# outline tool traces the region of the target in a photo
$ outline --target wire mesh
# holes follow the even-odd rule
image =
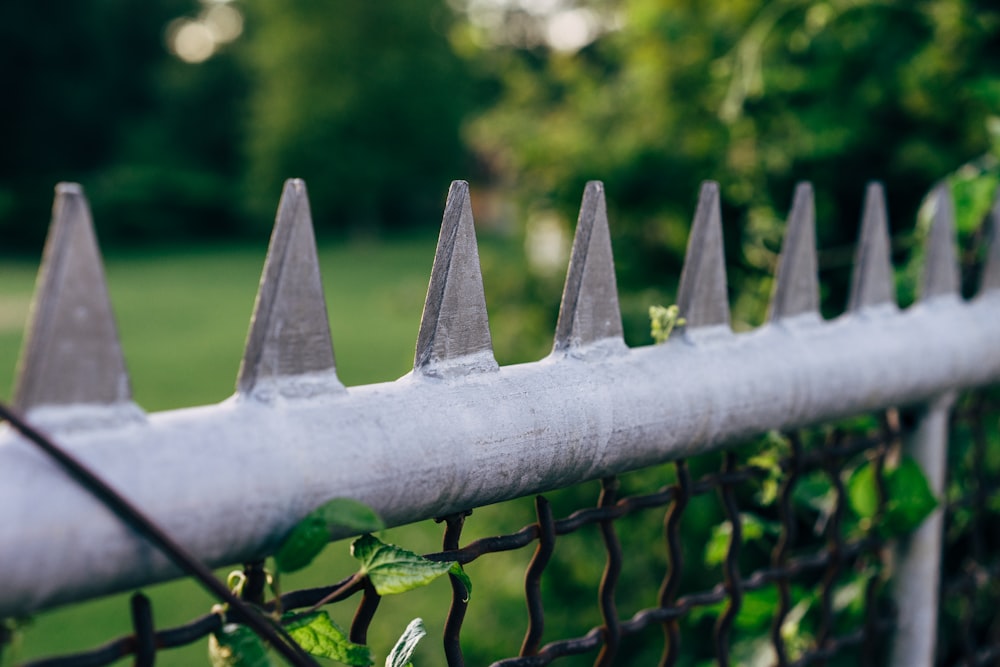
[[[997,664],[1000,659],[1000,621],[996,611],[1000,597],[1000,426],[996,413],[1000,400],[1000,392],[994,389],[966,395],[955,409],[949,454],[948,510],[946,514],[942,580],[942,605],[938,646],[938,664],[970,666]]]
[[[503,552],[534,548],[525,573],[524,597],[527,611],[521,647],[511,646],[509,655],[488,658],[497,666],[652,664],[652,652],[661,665],[741,664],[808,665],[884,664],[894,614],[886,583],[892,575],[894,535],[887,535],[882,522],[891,501],[883,471],[898,463],[912,419],[906,412],[893,411],[780,436],[774,434],[720,454],[700,456],[601,481],[597,499],[580,508],[593,487],[584,485],[535,499],[536,521],[515,532],[473,540],[461,547],[461,533],[470,513],[444,517],[443,549],[426,557],[468,563]],[[994,665],[1000,656],[1000,624],[994,612],[1000,597],[1000,426],[1000,389],[969,392],[954,411],[951,448],[938,665]],[[33,661],[30,667],[107,665],[133,654],[137,665],[152,665],[156,652],[200,641],[223,625],[220,614],[208,614],[180,627],[154,631],[152,610],[145,597],[137,593],[131,602],[134,632],[91,651]],[[334,604],[362,594],[350,632],[352,641],[364,644],[380,600],[367,580],[347,579],[331,586],[289,592],[280,597],[281,610],[304,609],[325,599]],[[462,630],[466,615],[491,613],[486,586],[479,586],[475,602],[455,577],[443,641],[445,661],[452,667],[464,665]],[[558,549],[569,538],[600,543],[605,572],[596,586],[597,600],[581,601],[566,563],[580,556]],[[850,498],[853,474],[869,465],[877,487],[875,511],[860,517]],[[263,564],[247,563],[243,600],[270,612],[276,601],[264,602]],[[565,607],[597,605],[599,622],[591,627],[566,628]],[[578,507],[555,519],[557,508]],[[660,580],[650,585],[650,572],[660,572]],[[660,536],[650,542],[651,525]]]

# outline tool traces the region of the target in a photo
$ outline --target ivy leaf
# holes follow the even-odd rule
[[[291,572],[304,568],[320,553],[330,541],[332,529],[336,527],[353,532],[369,532],[384,528],[384,523],[371,508],[364,504],[347,498],[335,498],[323,504],[301,520],[286,537],[274,555],[278,572]]]
[[[886,482],[889,498],[886,516],[886,527],[890,534],[904,534],[916,529],[931,512],[937,507],[938,503],[919,464],[912,457],[904,457],[899,466],[887,475]]]
[[[411,657],[418,643],[427,634],[421,618],[417,618],[410,622],[388,656],[385,662],[385,667],[412,667]]]
[[[247,626],[229,623],[209,636],[209,656],[212,667],[273,667],[264,643],[256,633]]]
[[[452,570],[454,561],[441,562],[428,560],[419,555],[393,545],[386,544],[371,535],[362,535],[352,544],[351,553],[361,564],[360,573],[368,576],[379,595],[385,595],[401,593],[426,585],[435,579]]]
[[[368,667],[374,663],[369,647],[351,642],[345,632],[330,619],[326,611],[320,611],[298,615],[286,615],[287,622],[285,628],[291,637],[299,644],[301,648],[312,655],[332,659],[352,667]]]

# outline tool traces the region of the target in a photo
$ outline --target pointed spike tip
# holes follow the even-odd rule
[[[53,215],[40,269],[21,358],[14,402],[22,410],[43,406],[60,406],[78,404],[113,406],[131,404],[130,384],[107,289],[105,276],[88,203],[81,187],[74,183],[60,183],[56,187]]]
[[[804,314],[819,314],[819,297],[815,233],[815,212],[812,185],[806,181],[797,185],[779,262],[769,320],[776,321]]]
[[[625,349],[603,182],[590,180],[585,186],[557,323],[553,352],[569,352],[572,356],[590,356],[584,350],[596,343],[610,341],[597,346],[604,353],[621,352]]]
[[[730,318],[720,204],[720,193],[718,183],[707,181],[702,184],[697,208],[692,226],[678,292],[678,313],[686,320],[685,327],[688,331],[703,327],[718,326],[729,326]]]
[[[83,188],[79,183],[71,182],[61,182],[56,185],[55,191],[57,196],[62,195],[68,195],[83,196]]]
[[[989,217],[990,222],[988,253],[983,271],[979,292],[983,294],[987,292],[1000,290],[1000,188],[998,188],[995,202]]]
[[[494,359],[468,183],[460,180],[452,183],[449,190],[417,340],[414,367],[415,374],[431,377],[451,377],[498,370],[498,365]]]
[[[880,183],[874,182],[867,186],[859,242],[856,251],[848,310],[853,312],[884,305],[896,305],[896,299],[891,256],[891,246],[888,228],[887,212],[883,187]]]
[[[302,179],[288,179],[284,186],[262,275],[237,384],[238,393],[266,398],[276,392],[285,397],[310,396],[318,393],[344,391],[343,385],[336,379],[335,361],[307,191]],[[286,378],[279,386],[274,381]]]
[[[959,294],[960,288],[960,276],[955,241],[955,220],[954,207],[948,186],[943,184],[936,187],[931,196],[933,208],[932,221],[926,244],[924,263],[924,270],[921,283],[920,300],[924,301],[938,297]]]

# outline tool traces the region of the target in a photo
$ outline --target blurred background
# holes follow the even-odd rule
[[[815,184],[824,314],[842,312],[865,185],[875,178],[886,185],[895,252],[902,267],[919,239],[918,211],[928,188],[945,179],[957,200],[960,232],[971,235],[997,188],[1000,150],[1000,8],[991,0],[367,0],[263,2],[259,0],[96,0],[70,2],[4,2],[0,16],[0,385],[8,397],[56,182],[78,181],[90,197],[137,401],[151,411],[220,400],[231,394],[274,212],[285,177],[306,178],[318,235],[339,370],[347,385],[392,380],[408,371],[445,197],[451,179],[470,180],[497,358],[503,364],[539,359],[549,351],[576,215],[586,180],[605,181],[627,341],[650,344],[648,306],[673,302],[700,181],[720,182],[735,329],[747,329],[763,321],[786,212],[797,180]],[[53,646],[51,631],[25,646],[28,654]],[[912,277],[902,271],[899,299],[912,300]],[[83,629],[91,645],[111,637]]]

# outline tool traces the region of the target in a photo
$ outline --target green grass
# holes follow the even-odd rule
[[[171,254],[113,255],[105,261],[108,284],[137,403],[151,411],[220,401],[232,393],[256,293],[265,248],[189,250]],[[412,364],[413,348],[434,250],[433,237],[379,244],[354,242],[321,248],[320,257],[340,378],[349,385],[391,380],[407,372]],[[0,273],[0,374],[5,393],[9,394],[36,269],[34,263],[6,261]]]
[[[261,247],[191,248],[140,253],[114,253],[105,259],[109,288],[136,401],[146,410],[155,411],[220,401],[232,394],[266,249]],[[409,371],[436,241],[434,235],[376,243],[358,241],[324,244],[319,251],[339,375],[347,386],[394,380]],[[505,364],[541,357],[550,343],[546,329],[558,306],[558,292],[547,306],[518,303],[525,269],[519,247],[507,239],[483,237],[480,250],[498,360]],[[37,614],[23,633],[16,651],[4,651],[4,662],[92,648],[130,631],[127,593]],[[37,268],[35,259],[0,260],[0,395],[9,398]],[[412,616],[423,616],[431,632],[417,664],[435,664],[439,656],[439,639],[451,593],[445,580],[385,603],[370,639],[381,659]],[[192,581],[180,581],[144,589],[153,600],[156,627],[166,629],[208,612],[214,602]],[[353,571],[347,541],[331,546],[314,566],[284,582],[284,589],[333,583]],[[428,523],[389,531],[387,538],[417,552],[439,550],[441,527]],[[485,532],[517,528],[532,520],[529,500],[524,512],[477,510]],[[204,641],[193,646],[160,653],[156,663],[162,667],[208,664]],[[494,611],[480,605],[478,622],[470,611],[470,635],[494,622]],[[523,564],[519,564],[504,587],[519,595]],[[342,625],[349,625],[353,603],[333,612]],[[515,645],[521,628],[510,628]],[[495,570],[484,576],[497,580]]]

